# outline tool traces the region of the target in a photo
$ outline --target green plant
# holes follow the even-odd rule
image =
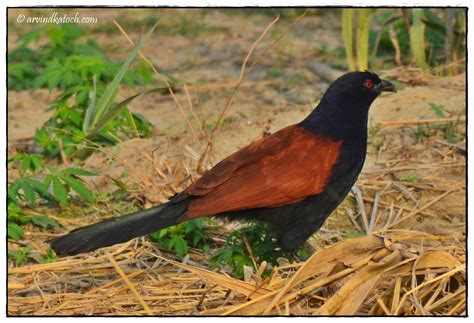
[[[13,163],[20,172],[20,176],[24,176],[25,174],[29,172],[34,174],[35,173],[44,167],[44,156],[37,154],[16,153],[16,155],[8,160],[8,163]]]
[[[355,62],[353,56],[353,9],[349,8],[344,8],[346,9],[342,9],[341,26],[342,24],[342,33],[345,51],[349,70],[354,71],[355,69]]]
[[[174,250],[179,258],[183,258],[187,253],[190,246],[201,249],[208,250],[209,248],[207,241],[208,234],[204,226],[204,219],[197,219],[178,224],[174,226],[157,231],[149,234],[149,238],[153,241],[158,243],[167,249]]]
[[[23,213],[21,207],[13,201],[8,201],[8,208],[7,231],[8,237],[18,242],[23,236],[24,231],[22,226],[26,224],[31,224],[35,226],[39,227],[43,229],[52,229],[57,228],[61,225],[58,222],[48,217],[43,215],[27,216]]]
[[[408,175],[401,179],[401,181],[409,183],[412,183],[416,181],[417,179],[417,175],[415,174],[412,174]]]
[[[446,116],[446,112],[443,106],[435,104],[436,103],[429,103],[429,106],[430,108],[436,115],[437,116],[441,118]]]
[[[110,59],[105,53],[93,40],[89,39],[83,41],[79,40],[85,33],[83,29],[75,24],[46,24],[32,29],[19,37],[19,46],[8,53],[8,87],[12,90],[22,90],[47,86],[50,90],[54,88],[67,89],[73,86],[86,86],[91,84],[92,76],[96,75],[98,82],[110,82],[121,64]],[[152,73],[149,67],[142,63],[133,70],[128,71],[124,80],[127,85],[137,85],[152,82]],[[45,44],[41,45],[42,38],[47,40]]]
[[[131,113],[127,108],[127,104],[143,93],[132,96],[118,103],[114,102],[120,83],[133,76],[129,71],[131,64],[147,37],[143,38],[123,64],[110,67],[103,56],[81,55],[72,55],[66,50],[57,52],[57,57],[46,64],[43,73],[33,81],[32,86],[65,89],[51,105],[50,109],[54,110],[52,116],[36,133],[36,141],[42,150],[39,154],[17,154],[8,161],[20,176],[8,184],[8,237],[17,241],[23,237],[25,224],[31,224],[46,229],[58,227],[59,223],[46,216],[40,215],[26,215],[23,209],[27,207],[34,207],[40,201],[55,202],[64,207],[77,198],[88,203],[95,203],[96,195],[92,193],[79,176],[92,176],[96,174],[80,168],[72,167],[62,169],[44,164],[47,157],[60,157],[64,160],[70,157],[79,158],[88,156],[88,150],[83,146],[92,145],[97,148],[105,144],[116,143],[122,138],[147,135],[152,125],[140,115]],[[17,265],[23,263],[29,256],[26,249],[10,253]],[[46,52],[59,44],[66,45],[68,37],[58,37],[51,40],[51,47],[44,48]],[[50,252],[41,258],[36,257],[35,260],[41,262],[54,260]],[[21,51],[16,52],[14,56],[22,51],[27,54],[32,51],[24,46]],[[104,83],[112,78],[112,82],[106,87]]]
[[[287,84],[294,85],[296,85],[307,84],[309,81],[308,77],[303,70],[301,70],[297,72],[290,78],[288,79]]]
[[[30,246],[26,246],[16,250],[8,250],[8,258],[12,260],[15,266],[20,266],[24,264],[29,260],[33,260],[37,263],[50,263],[56,261],[56,256],[53,250],[50,247],[45,254],[41,255],[42,254],[36,254],[31,252]]]
[[[78,176],[95,176],[96,174],[86,170],[75,168],[68,168],[61,170],[49,166],[45,168],[46,172],[43,180],[38,179],[35,175],[23,176],[8,184],[8,196],[10,200],[18,204],[25,202],[30,206],[35,206],[38,197],[48,200],[55,200],[62,206],[66,206],[71,198],[71,192],[74,191],[80,198],[89,203],[92,203],[96,200],[93,194]],[[48,190],[52,188],[52,193]]]
[[[18,250],[8,251],[8,257],[13,259],[16,266],[20,266],[26,262],[30,257],[30,248],[27,246],[25,246]]]
[[[426,60],[424,47],[425,43],[424,32],[425,34],[425,26],[422,21],[423,9],[419,8],[412,8],[412,24],[409,29],[410,41],[410,46],[416,63],[418,67],[422,69],[423,71],[427,71],[429,67]]]
[[[234,120],[234,118],[230,117],[225,117],[225,118],[219,121],[206,121],[204,125],[204,127],[207,131],[211,131],[218,123],[219,126],[223,126],[232,123]]]
[[[245,241],[246,239],[252,251],[253,257],[257,264],[265,261],[274,265],[278,264],[277,259],[283,257],[293,261],[293,256],[275,249],[275,238],[268,231],[265,225],[260,222],[252,221],[244,224],[242,228],[231,233],[227,239],[227,246],[218,251],[211,257],[211,261],[214,266],[218,266],[227,265],[233,270],[232,275],[239,279],[243,278],[243,270],[244,266],[248,266],[253,267],[253,260]],[[302,246],[297,252],[302,253],[304,248]],[[264,274],[268,275],[269,271]]]
[[[458,127],[460,123],[460,121],[454,121],[456,122],[451,122],[446,125],[442,127],[443,135],[447,142],[450,143],[455,143],[465,137],[459,130]]]
[[[369,40],[370,26],[375,9],[365,8],[355,9],[357,10],[347,8],[342,10],[342,31],[348,65],[350,70],[354,70],[356,69],[353,56],[353,18],[354,12],[357,12],[358,18],[358,24],[356,38],[356,55],[359,70],[365,70],[368,68],[369,46]]]
[[[412,132],[413,135],[416,140],[421,141],[429,137],[429,131],[428,126],[424,125],[417,125]]]
[[[56,87],[60,81],[69,87],[49,107],[54,110],[53,115],[41,128],[37,129],[35,138],[37,143],[42,149],[43,155],[50,157],[60,157],[64,159],[71,157],[83,159],[90,155],[94,149],[104,145],[114,145],[122,139],[147,136],[150,132],[152,125],[143,116],[129,111],[127,106],[133,99],[145,93],[139,93],[118,103],[113,102],[117,95],[120,83],[126,78],[127,72],[136,56],[153,29],[133,49],[119,69],[111,72],[115,74],[112,81],[107,87],[104,85],[105,79],[100,77],[106,70],[99,59],[87,57],[69,57],[71,65],[66,68],[55,61],[54,69],[48,77],[40,79],[40,83],[47,82],[49,87]],[[71,98],[75,98],[75,102],[71,104]],[[162,90],[156,89],[146,93]]]
[[[270,79],[275,79],[280,77],[284,74],[280,69],[272,68],[267,72],[267,73],[266,77]]]
[[[57,257],[56,256],[55,252],[50,248],[48,248],[48,250],[46,254],[41,256],[40,261],[42,263],[50,263],[55,261]]]
[[[364,8],[356,9],[342,9],[341,19],[342,36],[346,53],[347,66],[351,70],[369,68],[390,68],[394,64],[410,64],[414,63],[428,73],[431,67],[461,61],[465,55],[465,40],[466,10],[454,8],[416,8],[386,9],[380,8],[376,10]],[[353,49],[353,17],[358,16],[356,51],[358,67],[355,63]],[[441,69],[441,71],[447,70],[456,73],[461,65],[453,65],[448,69]],[[370,52],[370,57],[365,54]],[[369,28],[370,24],[374,28]]]
[[[29,154],[19,153],[7,161],[13,165],[13,169],[17,169],[20,176],[16,179],[8,184],[7,203],[8,207],[7,220],[7,233],[8,237],[16,241],[22,238],[24,232],[23,225],[30,224],[44,229],[59,228],[59,223],[47,216],[43,215],[25,215],[22,206],[34,207],[39,200],[54,201],[58,202],[61,206],[66,206],[72,198],[72,190],[79,197],[89,203],[95,202],[95,197],[78,176],[92,176],[96,174],[82,169],[74,168],[67,168],[62,170],[52,167],[44,165],[43,156],[35,154]]]
[[[369,34],[372,17],[376,9],[361,8],[363,9],[358,9],[358,16],[359,16],[357,32],[357,43],[356,48],[358,64],[359,70],[365,70],[368,68],[369,48]]]

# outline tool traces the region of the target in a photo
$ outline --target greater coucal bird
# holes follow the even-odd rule
[[[266,222],[277,239],[278,244],[284,252],[293,250],[320,228],[326,219],[344,199],[354,184],[360,173],[366,157],[368,112],[371,104],[383,91],[397,92],[390,82],[381,79],[375,74],[367,71],[348,73],[340,77],[329,87],[316,108],[300,123],[286,127],[239,150],[221,161],[192,184],[163,204],[124,216],[112,218],[74,230],[67,234],[49,241],[54,251],[60,255],[72,255],[127,241],[133,238],[189,220],[206,216],[226,217],[232,219],[254,219]]]

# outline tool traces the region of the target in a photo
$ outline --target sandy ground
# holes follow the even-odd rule
[[[168,33],[158,29],[142,51],[153,63],[180,80],[189,84],[189,98],[183,88],[178,89],[176,96],[184,111],[184,116],[170,95],[150,94],[133,101],[129,109],[144,115],[154,126],[153,135],[149,138],[130,140],[92,155],[82,166],[97,171],[102,175],[95,178],[92,183],[99,192],[117,189],[111,178],[123,180],[131,190],[139,190],[149,205],[164,200],[196,176],[197,161],[205,146],[206,133],[212,129],[231,92],[232,86],[239,76],[242,63],[248,50],[273,17],[266,15],[231,14],[220,10],[186,12],[172,9],[152,12],[144,10],[123,11],[113,10],[100,13],[100,24],[83,26],[113,58],[124,58],[130,46],[125,38],[118,31],[108,35],[100,28],[110,25],[113,19],[130,26],[150,18],[163,17],[162,24],[177,27],[187,22],[189,29],[179,33]],[[225,118],[225,124],[215,140],[215,153],[208,167],[259,137],[301,120],[314,108],[328,84],[307,66],[314,60],[326,61],[341,48],[337,18],[332,11],[325,15],[309,15],[294,26],[289,25],[294,19],[282,19],[257,46],[256,53],[260,53],[274,42],[283,33],[287,33],[275,46],[263,55],[233,99],[233,103]],[[465,114],[465,75],[452,77],[425,77],[415,84],[399,83],[402,89],[396,94],[384,95],[375,101],[370,112],[370,127],[375,129],[387,121],[409,121],[437,118],[428,105],[433,103],[443,107],[447,116],[461,116]],[[9,92],[8,119],[9,152],[13,151],[17,143],[32,140],[36,128],[44,123],[51,114],[46,109],[57,93],[42,89],[37,91]],[[364,172],[380,168],[378,156],[370,148]],[[123,87],[118,98],[125,98],[144,89]],[[183,165],[187,176],[169,170],[176,164]],[[143,30],[129,27],[132,38],[137,39]],[[415,144],[426,149],[428,155],[432,150],[427,141]],[[10,48],[16,44],[18,33],[12,33],[9,43]],[[386,140],[388,135],[378,135],[369,143]],[[185,118],[190,122],[198,138],[193,137]],[[82,15],[95,15],[97,11],[81,10]],[[207,31],[197,34],[188,34],[198,27]],[[180,185],[169,188],[167,184],[176,181],[176,175]],[[161,176],[156,172],[157,164],[165,170]],[[394,78],[393,71],[381,71],[381,75],[387,74]],[[13,16],[26,11],[16,10],[9,13]],[[254,54],[247,67],[252,64],[258,54]],[[400,136],[406,138],[407,131]]]

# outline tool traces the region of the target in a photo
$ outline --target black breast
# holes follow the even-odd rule
[[[355,183],[363,166],[365,159],[367,144],[366,137],[347,141],[342,145],[340,155],[324,191],[318,195],[309,197],[302,201],[293,204],[272,208],[265,208],[246,210],[228,213],[223,215],[231,219],[254,219],[266,222],[271,230],[275,235],[279,246],[285,251],[289,251],[293,250],[303,243],[322,226],[324,222],[336,208],[345,198]]]

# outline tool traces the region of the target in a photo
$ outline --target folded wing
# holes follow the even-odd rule
[[[258,140],[224,159],[185,190],[182,194],[194,196],[183,219],[190,219],[202,216],[213,215],[225,212],[264,207],[275,207],[295,203],[308,197],[316,195],[323,191],[339,155],[340,146],[342,142],[316,135],[297,125],[293,125],[283,129],[270,136]]]

